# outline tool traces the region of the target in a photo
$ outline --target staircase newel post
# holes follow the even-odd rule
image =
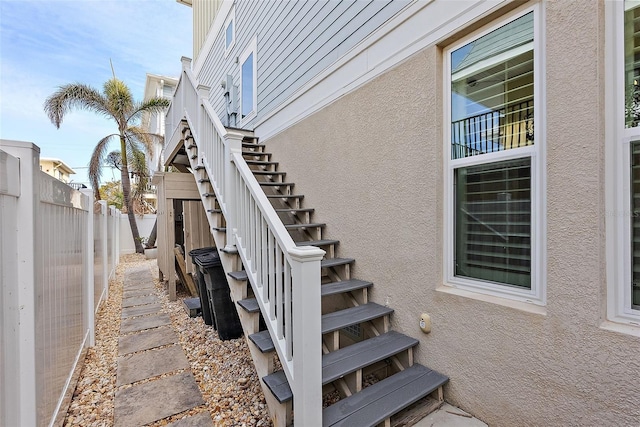
[[[238,192],[236,180],[235,165],[233,159],[234,154],[242,155],[242,145],[243,135],[236,132],[227,132],[224,136],[224,153],[225,157],[224,162],[225,167],[224,176],[224,186],[225,202],[227,209],[226,226],[226,243],[225,250],[232,252],[236,251],[235,239],[239,215],[237,204],[237,194]]]
[[[185,88],[189,81],[187,74],[187,70],[191,68],[191,59],[183,56],[181,59],[182,67],[182,81],[180,94],[181,102],[181,108],[182,110],[177,113],[179,117],[183,117],[185,113],[186,103],[186,92]]]
[[[320,424],[322,419],[322,378],[321,317],[321,268],[320,263],[326,252],[315,247],[297,247],[289,251],[292,261],[292,278],[293,286],[292,293],[293,359],[293,374],[294,380],[291,386],[293,394],[294,418],[296,425],[311,426]]]

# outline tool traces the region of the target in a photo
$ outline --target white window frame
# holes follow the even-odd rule
[[[631,202],[631,142],[640,141],[640,127],[625,129],[624,104],[625,100],[624,27],[624,1],[605,3],[606,28],[605,71],[605,105],[606,116],[605,140],[612,142],[605,144],[606,161],[605,166],[606,193],[605,197],[606,205],[605,214],[607,254],[607,319],[614,322],[640,326],[640,310],[631,308],[632,258],[632,224],[631,219],[633,214]]]
[[[223,26],[224,42],[225,49],[224,53],[224,57],[227,58],[230,52],[233,48],[235,46],[236,36],[235,6],[233,6],[230,11],[227,17]],[[230,23],[232,23],[232,39],[229,45],[227,46],[226,42],[227,28]]]
[[[257,111],[257,39],[255,37],[240,57],[239,63],[240,69],[240,92],[239,96],[240,104],[240,119],[239,123],[242,125],[255,118]],[[253,90],[252,109],[246,116],[242,117],[243,107],[243,96],[242,92],[243,86],[243,79],[242,66],[251,54],[253,54],[253,74],[252,78]]]
[[[546,190],[546,166],[545,157],[546,134],[545,117],[546,105],[544,85],[544,62],[543,50],[544,20],[543,6],[537,5],[520,8],[443,49],[444,78],[443,83],[444,117],[444,148],[443,152],[445,169],[444,186],[445,197],[443,253],[445,286],[457,288],[472,292],[538,305],[546,305]],[[534,127],[535,141],[534,145],[452,160],[451,153],[451,52],[501,27],[530,12],[533,12],[534,40]],[[455,169],[471,166],[525,158],[530,158],[531,166],[531,289],[519,289],[513,286],[455,275],[455,196],[453,188]]]

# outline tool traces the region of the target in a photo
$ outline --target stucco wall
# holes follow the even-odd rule
[[[341,239],[338,255],[356,258],[354,277],[373,281],[372,300],[396,309],[391,321],[395,329],[421,339],[416,354],[417,361],[449,375],[452,381],[445,387],[445,398],[493,426],[536,425],[638,425],[640,418],[640,338],[600,329],[606,295],[604,214],[603,25],[602,1],[561,1],[546,2],[546,138],[541,142],[546,148],[547,209],[546,304],[545,313],[535,313],[504,304],[443,292],[443,232],[442,55],[439,47],[429,47],[399,66],[266,142],[297,191],[305,195],[305,206],[316,208],[314,220],[328,224],[324,237]],[[434,331],[426,336],[417,329],[421,312],[431,313]]]

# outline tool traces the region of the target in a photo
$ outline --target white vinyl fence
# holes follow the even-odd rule
[[[39,148],[32,143],[2,140],[0,144],[0,304],[2,310],[0,329],[0,426],[45,426],[60,424],[64,416],[88,347],[94,345],[95,336],[94,321],[95,311],[108,294],[108,278],[115,270],[119,254],[119,212],[101,202],[95,210],[92,191],[78,191],[40,171],[39,166]]]

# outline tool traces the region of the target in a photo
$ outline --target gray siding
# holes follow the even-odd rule
[[[235,86],[240,84],[240,64],[235,61],[252,42],[253,38],[257,36],[257,117],[242,126],[251,129],[256,121],[286,101],[288,97],[319,73],[328,67],[408,4],[411,0],[305,1],[239,1],[235,5],[236,42],[228,56],[224,58],[224,29],[218,33],[212,49],[202,54],[207,56],[198,78],[201,83],[211,87],[211,102],[224,123],[227,118],[220,83],[227,74],[232,74]]]

